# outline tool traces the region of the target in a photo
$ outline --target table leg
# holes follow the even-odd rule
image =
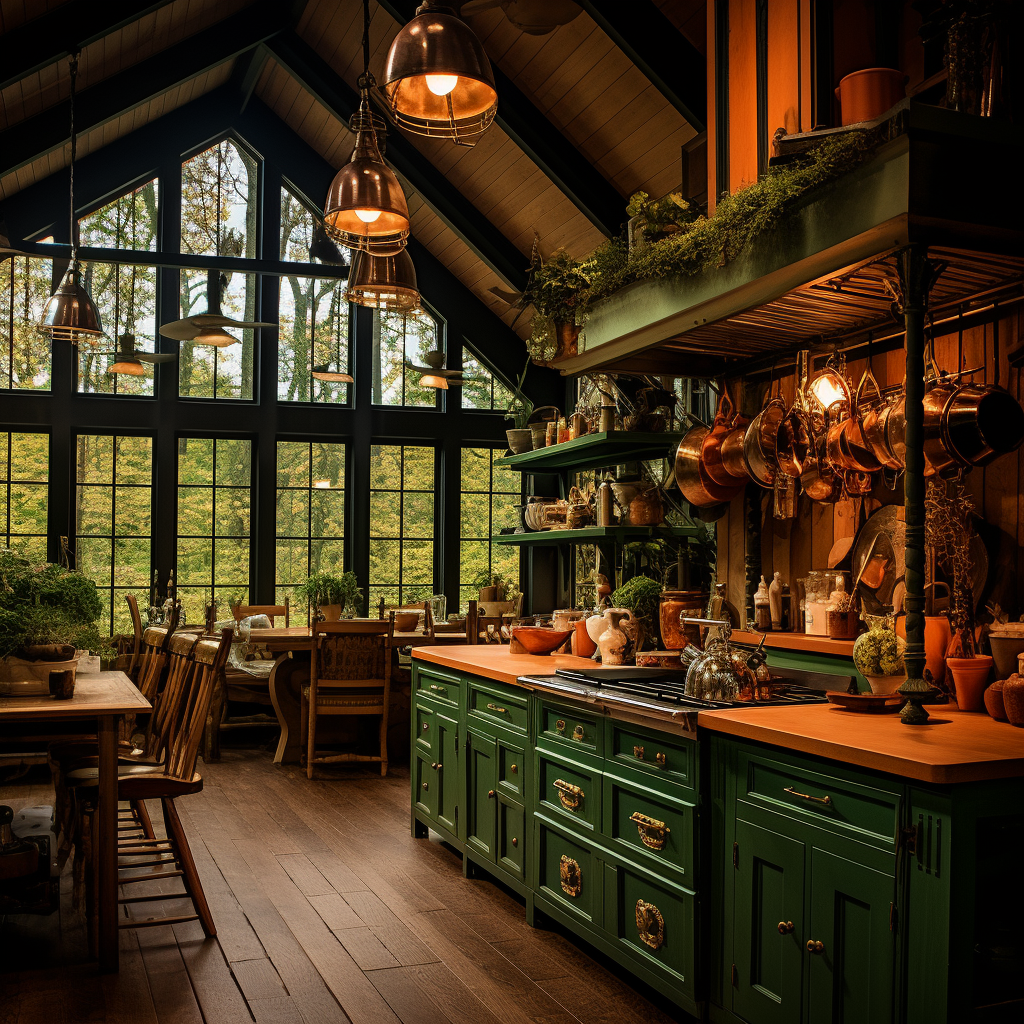
[[[309,663],[307,659],[297,659],[292,655],[287,653],[279,656],[268,680],[269,693],[281,731],[278,745],[274,757],[274,764],[298,763],[300,755],[300,738],[301,686],[308,681]]]
[[[117,716],[103,716],[98,719],[98,796],[94,853],[98,858],[98,895],[99,957],[100,969],[105,972],[116,972],[119,966],[118,959],[117,847],[117,798],[116,735]]]

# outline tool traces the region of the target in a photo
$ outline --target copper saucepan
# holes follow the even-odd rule
[[[960,460],[946,447],[943,438],[943,425],[944,415],[948,402],[958,387],[950,378],[943,378],[925,394],[923,401],[923,446],[925,465],[924,476],[931,476],[949,469],[959,464]]]
[[[1024,410],[1008,391],[996,385],[982,385],[971,383],[958,387],[944,407],[942,421],[942,438],[945,447],[962,461],[972,466],[986,466],[1000,455],[1016,450],[1024,440]]]
[[[868,449],[881,466],[897,470],[902,468],[901,463],[888,448],[886,431],[887,423],[892,411],[892,405],[885,402],[879,386],[870,369],[865,372],[866,381],[874,387],[875,395],[866,409],[862,409],[860,417],[861,432]]]
[[[799,478],[803,465],[811,446],[810,430],[805,413],[794,405],[780,421],[776,436],[776,459],[779,470],[785,474],[794,478]]]
[[[746,479],[746,470],[742,463],[742,441],[743,431],[741,427],[745,425],[736,413],[729,392],[724,390],[716,415],[713,427],[704,441],[701,452],[701,461],[708,477],[720,487],[735,487],[738,482]],[[725,443],[730,436],[738,433],[738,441],[734,436],[729,448],[730,464],[726,464]],[[738,453],[741,462],[736,463]]]
[[[825,503],[835,503],[842,494],[842,476],[833,469],[825,455],[825,447],[823,442],[812,446],[803,462],[800,478],[802,492],[815,501]]]
[[[864,385],[868,379],[869,371],[865,371],[857,387],[851,406],[849,416],[831,424],[828,430],[826,444],[827,458],[838,469],[860,473],[876,472],[881,466],[873,454],[864,435],[859,416],[859,408]],[[874,381],[873,375],[869,380]]]
[[[770,397],[766,401],[762,409],[755,417],[746,430],[743,445],[743,453],[748,475],[762,487],[773,487],[776,468],[776,440],[779,424],[786,413],[786,405],[779,396]]]
[[[723,487],[715,483],[708,475],[701,459],[701,451],[710,432],[710,428],[703,426],[696,426],[686,433],[680,442],[676,452],[674,464],[674,474],[677,485],[687,501],[699,508],[704,508],[724,502],[731,501],[742,489],[743,485],[740,481],[737,486]]]

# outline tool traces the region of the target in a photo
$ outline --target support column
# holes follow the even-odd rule
[[[934,277],[934,267],[927,257],[927,247],[915,244],[900,252],[897,265],[902,293],[902,309],[905,321],[906,400],[905,405],[906,467],[905,482],[905,574],[906,644],[904,659],[907,678],[898,692],[908,700],[900,714],[904,724],[922,724],[930,718],[921,703],[932,691],[931,685],[924,680],[925,654],[924,640],[925,572],[925,491],[923,441],[924,356],[925,350],[924,325],[930,287]]]

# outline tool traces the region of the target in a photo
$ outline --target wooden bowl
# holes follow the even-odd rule
[[[419,612],[411,612],[399,611],[395,613],[395,623],[394,628],[396,632],[412,632],[416,630],[421,613]]]
[[[532,626],[513,626],[511,630],[512,638],[518,641],[529,654],[536,655],[547,655],[561,646],[572,635],[572,630],[556,630],[551,628]]]

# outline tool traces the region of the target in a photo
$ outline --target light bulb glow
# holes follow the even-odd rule
[[[834,404],[838,402],[849,402],[849,392],[843,380],[830,369],[826,369],[813,380],[810,386],[810,391],[823,408],[827,410]]]
[[[443,74],[429,74],[425,76],[427,86],[431,93],[437,96],[442,97],[451,93],[457,86],[459,79],[457,75]]]
[[[430,374],[423,374],[420,378],[420,385],[427,387],[432,387],[441,390],[447,390],[449,386],[446,377]]]
[[[381,210],[372,210],[356,209],[355,212],[360,221],[367,224],[375,222],[381,215]]]

